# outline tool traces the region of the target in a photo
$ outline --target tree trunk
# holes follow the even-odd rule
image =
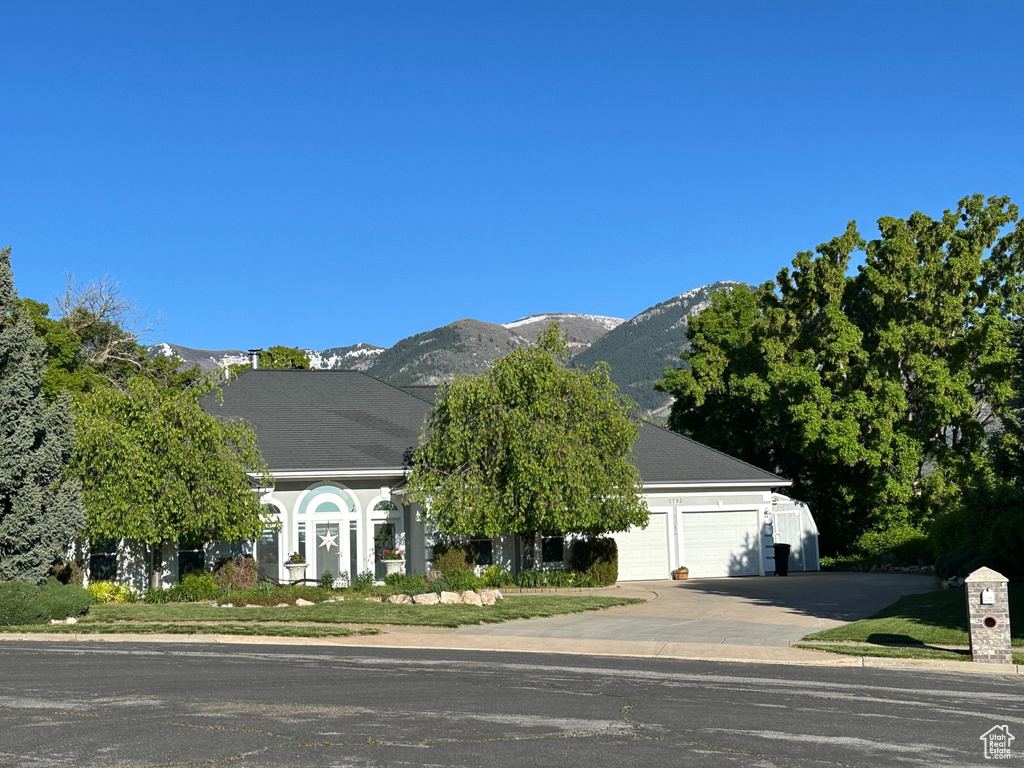
[[[163,542],[159,542],[151,545],[151,562],[150,585],[152,589],[162,589],[162,558]]]
[[[521,536],[523,550],[524,568],[528,570],[535,569],[536,565],[535,546],[537,532],[530,532]]]

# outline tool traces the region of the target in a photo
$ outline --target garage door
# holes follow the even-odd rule
[[[651,511],[648,527],[644,529],[633,527],[627,532],[612,535],[618,545],[619,581],[665,579],[670,577],[668,554],[667,513]]]
[[[688,567],[691,578],[755,575],[760,574],[760,515],[756,510],[731,512],[702,512],[680,513],[682,565]]]

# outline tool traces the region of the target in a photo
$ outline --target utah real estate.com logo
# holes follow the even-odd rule
[[[998,726],[994,726],[978,738],[984,742],[984,755],[985,759],[1007,759],[1011,758],[1011,744],[1015,738],[1010,732],[1006,724]]]

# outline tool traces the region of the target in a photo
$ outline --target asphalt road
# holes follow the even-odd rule
[[[919,766],[987,765],[980,736],[995,725],[1006,725],[1020,736],[1014,757],[999,764],[1024,764],[1024,678],[860,668],[826,668],[545,655],[307,647],[5,642],[0,645],[0,767],[229,765],[234,766],[580,766]]]

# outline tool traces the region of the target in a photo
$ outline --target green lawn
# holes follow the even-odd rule
[[[803,641],[848,641],[872,643],[882,646],[903,644],[914,645],[969,645],[966,598],[964,590],[959,588],[901,597],[897,602],[866,619],[808,635]],[[1024,585],[1011,585],[1009,592],[1012,640],[1014,647],[1024,647]]]
[[[353,600],[309,606],[224,608],[201,603],[157,604],[116,604],[96,605],[74,625],[47,627],[2,627],[0,631],[101,632],[193,632],[197,626],[204,632],[223,633],[222,629],[231,628],[233,634],[283,634],[291,636],[343,636],[354,631],[349,625],[403,625],[453,627],[483,623],[498,623],[518,619],[554,616],[596,610],[644,601],[636,599],[579,595],[542,595],[511,595],[493,606],[480,607],[460,604],[424,606],[369,602],[364,600]],[[280,627],[280,622],[299,622],[325,626]]]
[[[938,659],[942,660],[971,661],[970,652],[961,650],[948,650],[919,647],[852,646],[832,646],[809,643],[798,643],[795,647],[834,653],[872,657]],[[1024,653],[1012,653],[1014,663],[1024,665]]]

